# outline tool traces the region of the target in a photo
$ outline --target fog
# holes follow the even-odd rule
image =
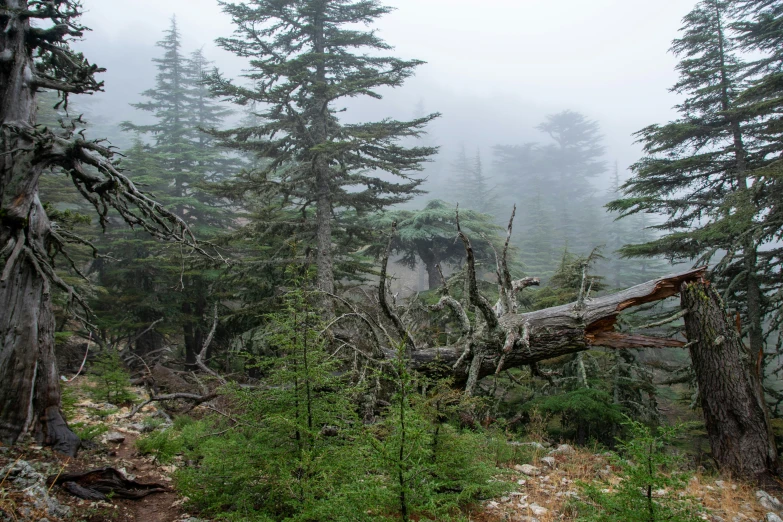
[[[615,0],[510,1],[444,0],[399,0],[389,3],[397,9],[377,24],[380,35],[395,48],[393,55],[427,61],[404,87],[386,92],[383,100],[364,99],[352,103],[348,117],[367,121],[385,117],[410,118],[419,104],[427,111],[444,113],[431,127],[432,140],[442,147],[442,158],[447,158],[459,144],[488,155],[492,146],[547,138],[533,128],[548,114],[571,108],[600,123],[607,147],[606,161],[618,162],[622,170],[641,156],[631,134],[647,125],[671,119],[678,98],[667,91],[676,79],[675,58],[667,52],[684,16],[693,4],[692,0],[664,0],[653,4]],[[155,68],[151,60],[161,50],[155,47],[173,14],[178,17],[185,53],[203,46],[206,55],[229,77],[237,77],[246,63],[214,45],[215,38],[232,34],[231,22],[214,0],[85,0],[84,23],[93,29],[78,46],[92,62],[108,69],[102,76],[106,91],[89,100],[89,116],[103,127],[125,120],[143,121],[145,116],[127,105],[142,100],[140,93],[154,85]]]

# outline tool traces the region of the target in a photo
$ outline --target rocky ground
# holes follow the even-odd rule
[[[0,447],[0,521],[71,522],[171,522],[180,521],[199,522],[183,507],[184,501],[170,486],[173,467],[160,465],[151,458],[137,454],[135,442],[143,433],[161,425],[161,421],[154,406],[149,406],[132,418],[128,418],[129,408],[97,403],[85,398],[78,388],[87,381],[80,377],[75,386],[78,396],[78,401],[70,417],[70,424],[79,426],[76,430],[89,437],[97,433],[85,446],[75,459],[62,456],[32,443],[18,444],[13,447]],[[128,478],[143,483],[157,483],[167,485],[166,490],[137,500],[114,498],[98,501],[89,501],[76,498],[58,486],[48,486],[45,478],[66,473],[76,473],[103,467],[115,468]],[[140,388],[133,391],[142,398],[144,392]]]
[[[85,385],[85,381],[75,383],[78,399],[70,415],[70,422],[84,436],[92,439],[75,459],[59,456],[32,443],[0,448],[0,522],[23,521],[46,522],[206,522],[188,514],[185,500],[171,486],[174,467],[162,465],[136,451],[135,441],[146,432],[163,427],[166,422],[158,413],[154,405],[149,405],[132,418],[128,418],[129,407],[120,408],[87,400],[79,387]],[[512,443],[524,447],[524,454],[532,456],[529,463],[514,465],[502,479],[511,481],[511,491],[505,496],[485,502],[478,516],[471,515],[471,520],[482,522],[544,522],[576,520],[572,501],[580,495],[580,483],[599,481],[601,487],[610,490],[622,480],[606,455],[564,445],[553,446],[536,442]],[[739,482],[696,474],[682,493],[705,508],[702,519],[717,522],[783,522],[783,504],[774,496]],[[134,500],[115,498],[98,501],[80,500],[58,486],[47,486],[47,477],[90,470],[103,467],[115,468],[128,478],[143,483],[156,483],[166,485],[165,491]],[[144,391],[139,388],[133,391],[142,399]]]
[[[599,482],[605,491],[611,491],[621,480],[606,454],[596,453],[564,444],[553,447],[535,442],[523,443],[535,449],[532,463],[513,466],[515,489],[501,499],[493,499],[485,504],[486,510],[483,520],[487,522],[545,522],[577,520],[570,501],[580,496],[580,483]],[[697,474],[691,478],[686,489],[682,493],[704,508],[701,518],[714,522],[783,522],[783,503],[776,497],[764,491],[757,490],[747,484],[718,477],[710,477]]]

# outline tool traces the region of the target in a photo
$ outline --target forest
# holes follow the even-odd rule
[[[232,26],[209,47],[190,46],[187,19],[199,17],[197,8],[154,19],[148,68],[132,71],[137,90],[101,79],[136,62],[94,63],[85,45],[95,37],[83,22],[104,0],[0,0],[0,424],[0,521],[425,521],[781,521],[783,421],[783,162],[783,0],[689,0],[669,49],[675,79],[664,100],[675,107],[614,145],[599,114],[568,105],[514,123],[526,131],[455,140],[438,121],[453,121],[435,98],[400,109],[392,93],[405,92],[426,64],[383,38],[383,21],[414,4],[372,0],[210,0]],[[616,157],[632,150],[637,159],[626,167]],[[524,53],[508,67],[525,67]]]

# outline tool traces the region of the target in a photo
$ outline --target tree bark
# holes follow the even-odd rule
[[[316,152],[313,162],[316,193],[316,209],[317,279],[318,289],[324,292],[323,307],[323,316],[327,319],[334,317],[334,305],[328,294],[334,293],[334,274],[332,252],[332,202],[330,166],[328,160],[323,152]],[[316,66],[316,84],[312,110],[314,119],[312,133],[314,146],[323,146],[328,140],[329,106],[327,95],[328,86],[326,77],[325,54],[324,13],[325,5],[321,3],[315,11],[313,23],[313,49],[319,56]]]
[[[29,18],[6,14],[10,11],[26,11],[29,2],[21,0],[0,0],[4,30],[0,35],[0,146],[3,154],[0,161],[0,262],[3,266],[0,278],[0,414],[0,441],[12,445],[24,434],[31,433],[39,441],[69,455],[75,455],[79,447],[79,438],[69,430],[60,409],[60,389],[54,349],[54,333],[55,325],[49,279],[43,273],[41,264],[46,262],[51,236],[51,227],[38,195],[39,178],[46,167],[46,158],[36,158],[32,153],[14,157],[13,151],[34,148],[34,143],[14,128],[32,130],[35,124],[36,102],[36,87],[33,83],[35,66],[27,42],[30,29]]]
[[[701,268],[683,273],[661,278],[641,284],[620,292],[585,301],[582,307],[575,303],[522,314],[512,313],[498,318],[499,326],[492,331],[487,329],[476,333],[471,350],[480,354],[477,379],[496,373],[502,358],[504,368],[521,367],[544,360],[601,346],[616,349],[650,347],[682,347],[686,344],[679,340],[618,333],[613,330],[618,316],[623,310],[676,295],[682,283],[699,280],[707,269]],[[410,355],[412,368],[427,373],[447,373],[454,377],[456,386],[467,383],[470,358],[463,357],[467,346],[461,342],[454,345],[417,350]],[[391,359],[396,357],[392,350],[386,350],[386,356]]]
[[[682,284],[681,295],[682,307],[688,311],[685,320],[687,336],[691,343],[690,350],[693,366],[697,376],[700,398],[713,456],[722,470],[738,477],[764,482],[780,474],[779,463],[755,359],[742,342],[739,334],[726,312],[718,293],[707,282],[695,281]]]

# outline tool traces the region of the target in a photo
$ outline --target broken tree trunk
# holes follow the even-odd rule
[[[755,359],[743,343],[718,294],[708,283],[700,280],[682,283],[681,295],[682,307],[686,310],[685,321],[693,367],[697,376],[701,404],[713,455],[721,470],[737,477],[765,482],[780,474],[779,462]]]
[[[619,333],[613,330],[618,316],[623,310],[677,295],[682,284],[700,280],[707,269],[700,268],[694,270],[653,280],[614,294],[528,313],[510,313],[497,318],[497,327],[480,329],[475,335],[464,338],[454,345],[417,350],[410,354],[412,368],[429,373],[442,373],[447,370],[455,379],[457,386],[467,382],[472,358],[464,356],[468,349],[477,357],[478,379],[496,373],[501,362],[504,369],[528,365],[544,360],[597,347],[624,348],[663,347],[683,347],[685,343],[678,340]],[[386,350],[389,358],[396,357],[390,350]]]

